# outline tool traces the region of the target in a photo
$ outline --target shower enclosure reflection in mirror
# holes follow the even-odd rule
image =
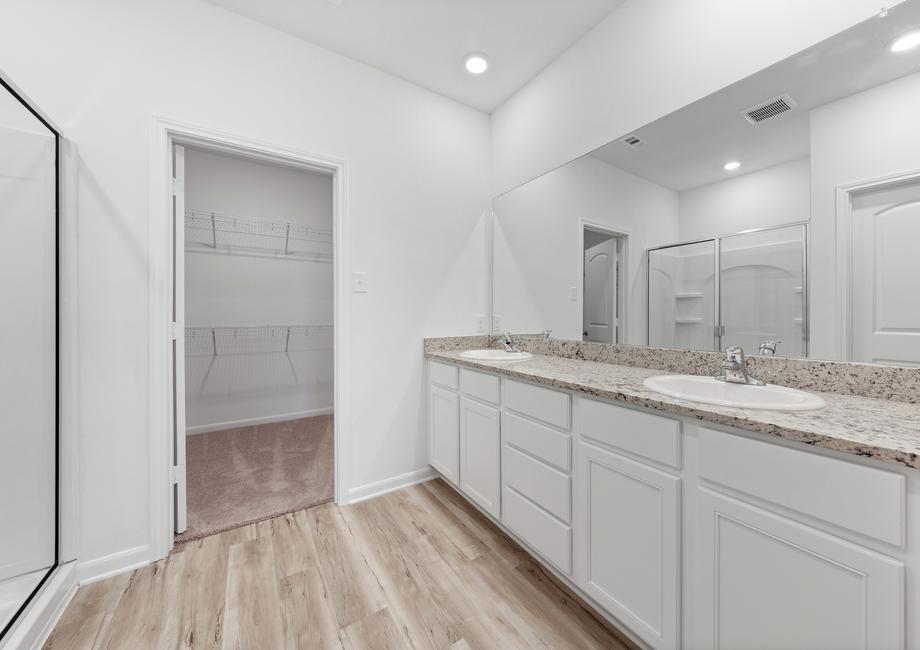
[[[0,561],[0,644],[14,635],[17,620],[30,608],[58,566],[59,555],[59,334],[58,317],[59,295],[59,181],[61,134],[25,97],[0,73],[0,220],[7,235],[0,239],[0,301],[5,315],[0,321],[0,339],[5,342],[4,362],[0,367]]]
[[[551,329],[553,338],[712,351],[736,344],[755,354],[763,346],[780,356],[821,358],[920,367],[920,257],[915,253],[920,234],[920,133],[915,122],[920,101],[920,47],[896,52],[891,44],[920,24],[920,0],[907,0],[885,12],[600,147],[493,199],[492,311],[495,333],[534,334]],[[615,283],[599,283],[596,291],[578,291],[587,274],[580,232],[585,221],[625,234]],[[602,337],[587,319],[609,320],[614,299],[620,306],[613,321],[622,337]]]

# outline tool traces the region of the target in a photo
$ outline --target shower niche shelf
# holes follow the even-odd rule
[[[185,212],[185,248],[190,251],[231,254],[236,253],[330,263],[333,259],[333,231],[285,221],[272,221],[212,211],[190,209]]]

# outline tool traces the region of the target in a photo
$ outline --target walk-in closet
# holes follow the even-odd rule
[[[177,213],[184,213],[184,260],[177,256],[176,297],[185,307],[175,320],[184,323],[185,465],[187,516],[177,503],[177,541],[192,539],[257,520],[321,503],[333,498],[333,177],[329,174],[201,148],[175,146]]]

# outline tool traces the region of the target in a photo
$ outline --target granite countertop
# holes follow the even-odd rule
[[[920,469],[920,405],[872,398],[813,391],[824,399],[827,405],[821,410],[790,412],[732,408],[706,404],[673,398],[648,389],[642,384],[645,378],[669,373],[656,370],[559,357],[536,355],[527,360],[514,362],[491,362],[461,358],[459,351],[427,351],[426,357],[590,395],[722,425],[726,425],[851,454]]]

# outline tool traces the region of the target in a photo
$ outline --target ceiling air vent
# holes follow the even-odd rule
[[[623,142],[632,147],[637,147],[641,146],[646,143],[636,135],[632,134],[622,138],[622,142]]]
[[[764,121],[791,110],[797,106],[796,102],[787,94],[785,94],[746,110],[742,113],[746,120],[752,124],[756,124]]]

